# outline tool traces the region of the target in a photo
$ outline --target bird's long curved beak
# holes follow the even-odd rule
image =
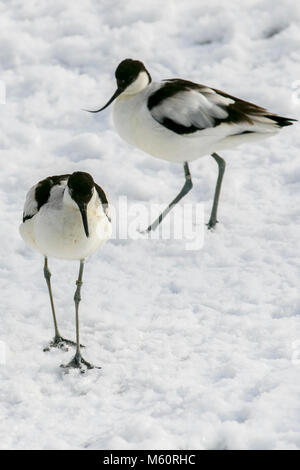
[[[87,204],[85,203],[78,203],[78,205],[82,218],[82,220],[86,236],[87,237],[89,237],[88,221],[87,218]]]
[[[92,113],[97,113],[103,110],[109,106],[124,90],[123,88],[118,88],[113,95],[109,101],[101,108],[97,110],[84,110]]]

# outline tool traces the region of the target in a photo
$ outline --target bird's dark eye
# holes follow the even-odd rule
[[[117,80],[118,86],[123,87],[128,85],[134,81],[135,79],[135,75],[131,75],[133,76],[129,76],[125,79],[119,79]]]

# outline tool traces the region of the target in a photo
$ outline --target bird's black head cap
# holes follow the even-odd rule
[[[93,189],[95,185],[94,181],[92,177],[89,173],[83,172],[75,172],[68,178],[68,185],[72,199],[73,199],[77,202],[82,202],[87,204],[91,198],[93,193]]]
[[[144,65],[141,61],[130,59],[124,59],[118,66],[115,72],[115,75],[117,83],[117,89],[113,95],[110,99],[104,106],[99,109],[95,110],[86,110],[92,113],[97,113],[105,109],[134,82],[138,77],[141,72],[145,72],[147,74],[149,83],[152,81],[151,77],[149,73]]]
[[[117,68],[115,72],[116,81],[117,81],[118,88],[125,89],[129,85],[135,81],[138,76],[140,72],[145,72],[148,76],[150,83],[151,81],[151,77],[144,64],[140,61],[127,58],[120,63]]]
[[[89,237],[89,231],[87,215],[87,206],[92,197],[93,193],[93,189],[95,185],[94,181],[91,175],[87,173],[83,172],[75,172],[68,178],[68,187],[71,198],[76,202],[80,211],[82,218],[83,225],[86,236]]]

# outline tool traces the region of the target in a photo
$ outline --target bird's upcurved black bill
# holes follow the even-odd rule
[[[97,110],[85,110],[91,113],[97,113],[103,110],[109,106],[120,94],[124,91],[123,88],[118,88],[109,101],[101,108]]]
[[[82,218],[82,220],[86,236],[89,237],[88,221],[87,218],[87,205],[84,203],[78,203],[78,205]]]

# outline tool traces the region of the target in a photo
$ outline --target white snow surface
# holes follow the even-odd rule
[[[43,258],[24,244],[18,232],[27,190],[45,176],[83,170],[91,173],[115,206],[119,196],[127,196],[129,203],[169,203],[183,185],[183,166],[160,161],[130,147],[117,136],[112,124],[110,108],[94,116],[81,110],[103,106],[115,90],[114,71],[120,61],[128,57],[143,60],[154,79],[180,77],[211,86],[253,102],[285,117],[300,118],[300,4],[292,0],[214,0],[163,1],[112,0],[0,1],[1,80],[6,86],[6,104],[0,104],[1,213],[0,447],[8,449],[300,449],[300,309],[299,286],[300,247],[299,208],[300,186],[300,136],[298,124],[283,129],[276,137],[221,153],[227,163],[217,229],[206,233],[202,250],[188,251],[183,240],[113,239],[86,263],[80,308],[81,340],[85,344],[84,357],[103,368],[83,374],[65,374],[59,366],[72,358],[73,350],[44,353],[42,348],[54,335],[47,289],[42,270]],[[73,296],[79,263],[49,259],[59,325],[63,336],[75,338]],[[204,203],[207,222],[218,170],[213,159],[208,156],[190,164],[194,187],[183,202]]]

